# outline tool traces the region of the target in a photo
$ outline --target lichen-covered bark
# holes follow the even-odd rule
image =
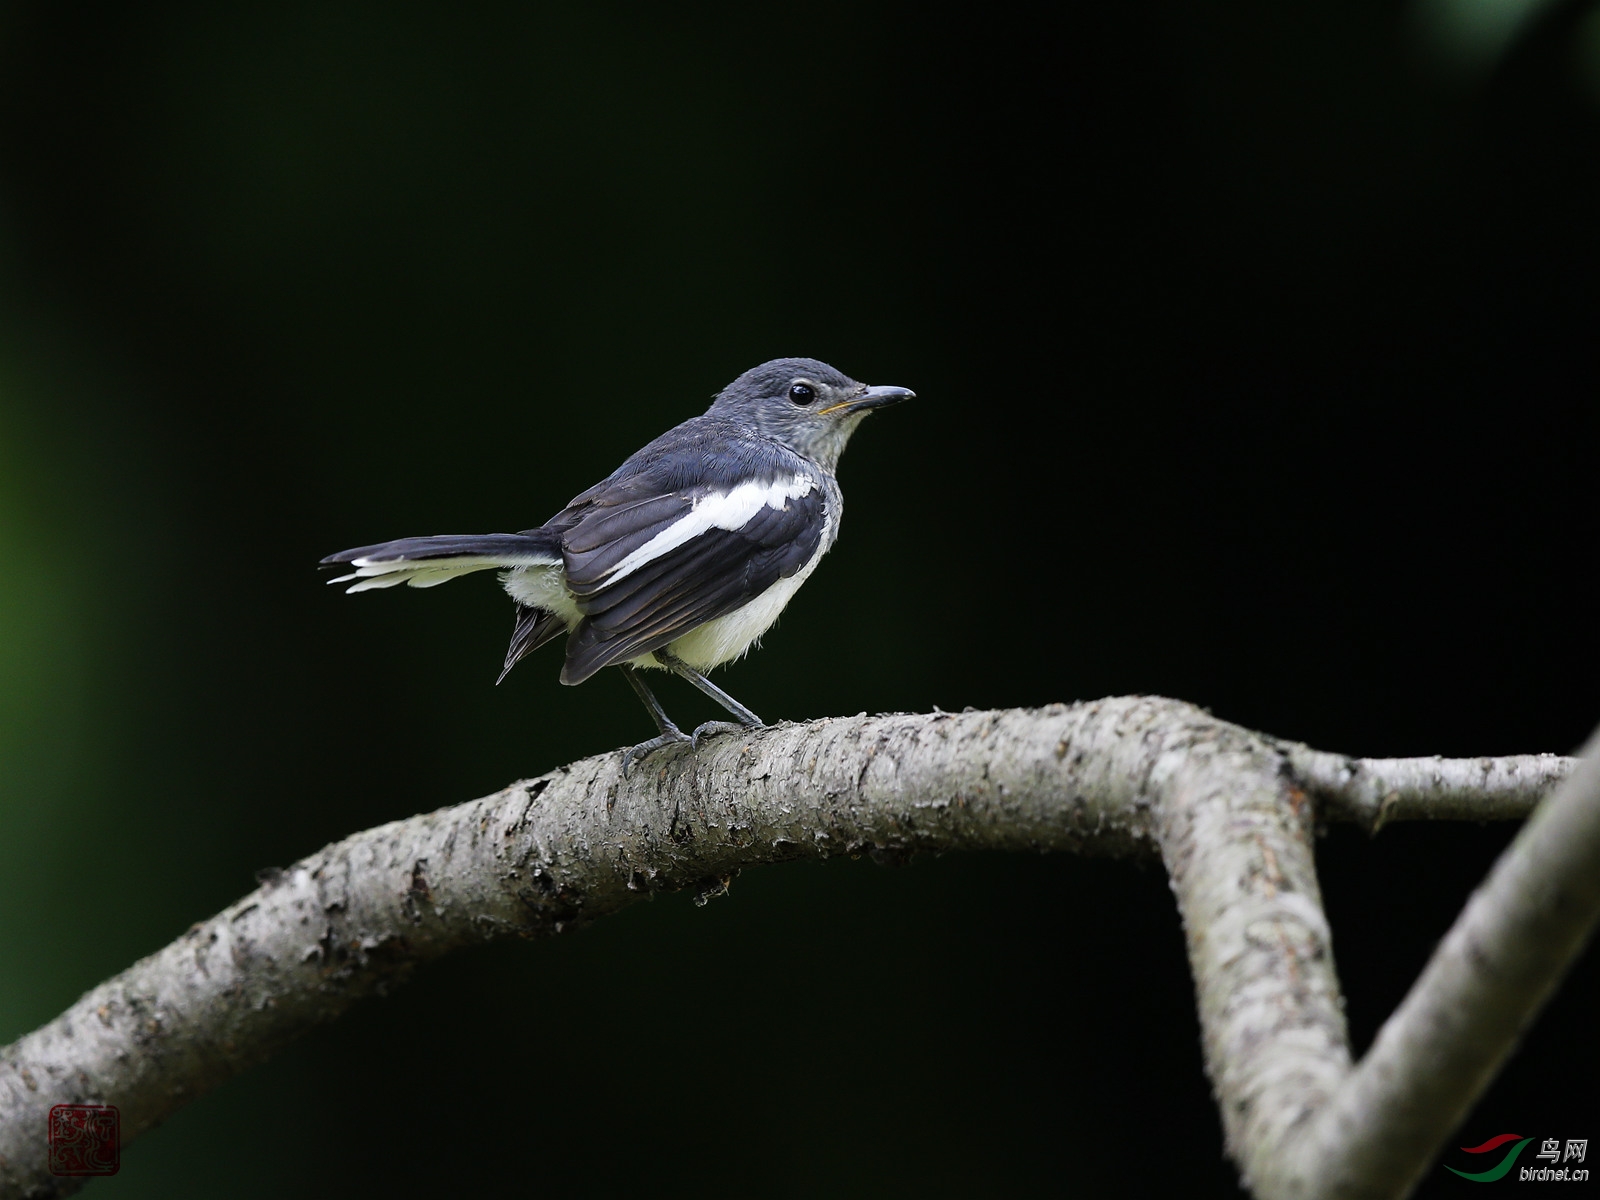
[[[1174,745],[1161,769],[1167,780],[1157,836],[1183,918],[1192,971],[1197,983],[1206,1062],[1221,1109],[1229,1152],[1250,1187],[1295,1130],[1335,1092],[1349,1070],[1348,1036],[1313,856],[1314,805],[1270,741],[1245,731],[1203,728],[1190,745]]]
[[[1177,701],[1137,697],[1033,710],[839,718],[721,737],[695,751],[663,751],[623,778],[618,753],[584,760],[485,798],[358,833],[268,877],[257,891],[92,991],[56,1020],[0,1051],[0,1196],[64,1196],[79,1182],[51,1177],[45,1167],[45,1113],[57,1102],[115,1103],[122,1111],[124,1141],[288,1041],[454,947],[495,937],[560,932],[614,911],[654,890],[719,891],[734,872],[759,863],[860,852],[887,859],[956,848],[1161,854],[1173,878],[1197,983],[1206,1053],[1233,1155],[1249,1179],[1262,1179],[1350,1073],[1337,984],[1310,851],[1313,815],[1365,822],[1429,815],[1428,793],[1480,815],[1525,815],[1537,798],[1527,779],[1555,780],[1570,770],[1570,760],[1493,760],[1492,770],[1429,759],[1432,773],[1378,760],[1348,760],[1254,735]]]
[[[1364,759],[1322,752],[1295,743],[1278,743],[1301,784],[1318,795],[1321,819],[1358,823],[1374,833],[1391,820],[1494,820],[1523,817],[1571,773],[1573,759],[1551,754],[1455,759],[1440,758]]]

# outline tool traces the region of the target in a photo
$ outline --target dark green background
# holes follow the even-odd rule
[[[458,801],[651,732],[619,677],[564,690],[548,650],[494,689],[511,613],[489,580],[347,599],[312,570],[325,552],[393,536],[531,526],[753,363],[805,354],[920,397],[867,423],[842,466],[850,505],[841,543],[758,654],[719,678],[769,719],[1168,693],[1266,731],[1361,755],[1571,751],[1600,717],[1593,564],[1600,315],[1600,17],[1587,5],[1545,7],[1507,43],[1452,41],[1451,4],[1279,3],[932,8],[888,3],[718,8],[355,4],[11,4],[0,17],[0,1042],[253,887],[252,873],[379,822]],[[1092,859],[954,856],[893,871],[854,861],[753,871],[705,910],[668,895],[573,936],[461,954],[205,1098],[130,1148],[104,1196],[423,1194],[1236,1194],[1202,1072],[1180,929],[1160,870]],[[1512,831],[1415,827],[1327,837],[1320,854],[1355,1041],[1363,1048]],[[1595,1136],[1600,970],[1592,951],[1460,1135]],[[685,720],[712,716],[697,696],[668,684],[664,698]]]

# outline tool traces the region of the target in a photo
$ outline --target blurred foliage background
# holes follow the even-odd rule
[[[760,652],[720,678],[768,719],[1168,693],[1250,726],[1357,755],[1571,751],[1600,717],[1600,649],[1582,554],[1594,535],[1600,183],[1600,8],[1465,0],[937,8],[884,2],[776,7],[156,3],[114,7],[12,2],[0,15],[0,1042],[16,1037],[253,886],[252,874],[364,827],[464,799],[651,732],[620,677],[562,689],[548,650],[495,687],[511,606],[485,577],[436,590],[344,598],[312,569],[325,552],[400,535],[529,527],[757,361],[800,353],[920,397],[869,422],[842,464],[849,509],[841,543]],[[953,856],[893,871],[854,861],[754,871],[706,910],[667,895],[574,936],[463,953],[204,1099],[128,1149],[105,1196],[336,1195],[362,1190],[833,1194],[1237,1195],[1203,1076],[1180,931],[1160,869],[1079,859]],[[1417,827],[1328,835],[1319,850],[1355,1041],[1364,1048],[1512,830]],[[1593,1132],[1600,976],[1592,950],[1461,1134]],[[688,689],[667,687],[667,706],[691,721],[712,715]]]

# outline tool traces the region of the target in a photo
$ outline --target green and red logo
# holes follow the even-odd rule
[[[1519,1155],[1534,1138],[1512,1133],[1507,1133],[1493,1137],[1477,1146],[1461,1148],[1464,1153],[1478,1155],[1488,1154],[1511,1142],[1516,1143],[1494,1166],[1476,1173],[1469,1173],[1447,1165],[1446,1169],[1465,1179],[1476,1182],[1493,1182],[1501,1179],[1511,1171]]]
[[[1516,1177],[1518,1181],[1541,1182],[1588,1182],[1591,1174],[1585,1165],[1588,1139],[1547,1137],[1542,1141],[1532,1164],[1522,1166]],[[1513,1132],[1494,1136],[1478,1146],[1461,1148],[1464,1153],[1474,1155],[1489,1155],[1514,1142],[1495,1165],[1474,1172],[1446,1166],[1448,1170],[1464,1179],[1475,1182],[1494,1182],[1506,1177],[1516,1164],[1519,1156],[1533,1139]]]

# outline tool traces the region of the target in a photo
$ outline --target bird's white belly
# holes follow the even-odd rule
[[[786,579],[781,579],[741,608],[700,626],[669,644],[668,649],[689,666],[702,672],[740,657],[773,625],[789,600],[802,584],[820,557],[820,552],[805,569]]]
[[[667,649],[693,669],[703,672],[738,658],[755,645],[763,634],[774,624],[789,601],[815,569],[833,542],[837,519],[836,513],[831,507],[826,514],[826,523],[813,556],[796,574],[778,581],[742,607],[704,624],[669,644]],[[656,665],[651,656],[645,656],[634,665]]]

